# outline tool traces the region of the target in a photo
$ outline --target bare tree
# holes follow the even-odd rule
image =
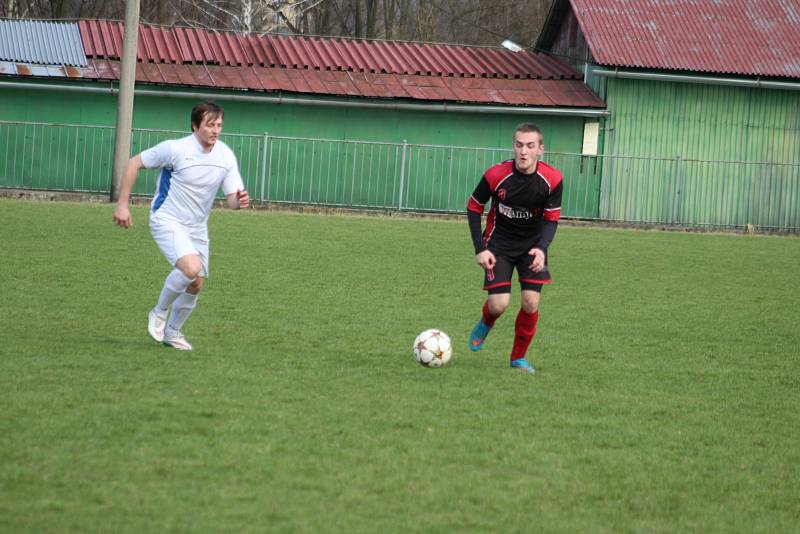
[[[356,33],[356,37],[376,38],[377,34],[377,27],[376,27],[379,4],[379,0],[364,0],[365,4],[364,22],[363,31]],[[357,0],[357,4],[360,6],[361,2]]]
[[[437,23],[433,0],[419,0],[416,12],[416,31],[414,35],[410,36],[411,39],[421,41],[433,41],[437,40]]]
[[[302,19],[307,22],[298,26],[319,35],[336,35],[357,37],[448,42],[471,44],[497,45],[504,39],[509,38],[523,45],[531,45],[538,35],[552,0],[529,0],[523,3],[516,0],[318,0],[316,4],[303,11]]]
[[[124,0],[0,0],[0,16],[8,18],[21,18],[51,20],[89,18],[119,18],[124,10]]]
[[[414,0],[384,0],[384,8],[390,15],[384,17],[385,23],[385,33],[384,37],[387,39],[407,39],[411,32],[413,27],[412,20],[415,4]]]
[[[439,23],[437,40],[467,44],[496,45],[504,39],[510,39],[524,46],[532,45],[541,30],[552,0],[529,0],[525,2],[514,0],[436,0],[433,4],[440,13],[437,17]]]
[[[178,24],[195,27],[242,32],[267,32],[281,29],[279,13],[284,6],[293,3],[287,0],[174,0],[171,4],[160,0],[142,0],[142,20],[149,23],[169,25]]]
[[[143,22],[167,25],[178,25],[242,32],[290,32],[300,34],[471,44],[496,46],[504,39],[510,39],[524,46],[530,46],[538,35],[552,0],[393,0],[171,0],[141,0],[141,18]],[[97,18],[119,20],[123,18],[125,0],[0,0],[0,16],[9,18],[66,19]]]

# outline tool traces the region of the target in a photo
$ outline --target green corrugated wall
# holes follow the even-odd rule
[[[527,116],[503,114],[439,112],[345,108],[242,102],[219,100],[226,110],[225,130],[229,132],[255,134],[267,131],[272,135],[357,140],[418,143],[483,147],[511,146],[512,130],[518,123],[530,120],[538,123],[545,132],[549,150],[561,152],[579,152],[582,143],[583,117]],[[0,120],[10,120],[115,126],[117,96],[8,89],[0,86]],[[138,96],[135,101],[133,127],[189,131],[189,113],[195,101],[191,99],[144,96]]]
[[[502,114],[435,112],[324,107],[226,101],[220,100],[226,110],[225,131],[231,133],[256,134],[267,132],[272,136],[287,136],[329,139],[393,142],[490,148],[511,146],[513,129],[518,123],[529,120],[538,123],[545,133],[547,150],[551,152],[581,152],[584,119],[580,117],[529,116]],[[0,120],[114,126],[116,117],[116,97],[111,95],[67,93],[0,88]],[[133,128],[189,131],[189,113],[195,101],[191,99],[146,96],[135,98]],[[567,199],[563,212],[567,216],[596,217],[599,209],[599,176],[594,167],[563,159]],[[13,186],[16,179],[22,186],[47,187],[47,177],[14,177],[4,176],[0,185]],[[449,200],[448,205],[467,205],[466,198],[457,201]],[[461,178],[477,182],[480,175]]]
[[[640,222],[731,227],[749,224],[767,228],[800,228],[800,92],[724,86],[607,78],[599,89],[607,99],[611,118],[601,122],[600,157],[579,157],[583,133],[583,118],[374,110],[226,102],[226,132],[247,134],[366,141],[472,147],[509,147],[513,126],[527,118],[538,122],[546,132],[547,159],[565,174],[564,216]],[[114,126],[117,100],[113,95],[77,94],[0,88],[0,120]],[[60,161],[63,156],[37,156],[29,139],[17,134],[0,138],[0,187],[65,188],[81,180]],[[445,185],[426,187],[423,182],[407,185],[405,201],[419,199],[420,206],[403,203],[403,209],[461,210],[480,172],[475,165],[460,167],[459,175]],[[189,130],[188,116],[193,100],[163,97],[137,97],[133,126],[138,129]],[[346,195],[330,197],[336,202],[361,198],[380,203],[399,195],[394,188],[395,164],[385,166],[394,176],[372,173],[365,192],[348,190]],[[283,201],[328,202],[308,189],[308,181],[297,185],[284,175],[272,185]],[[81,153],[98,152],[96,144],[109,146],[112,140],[52,131],[47,134],[63,150],[72,145]],[[431,150],[418,173],[432,181],[443,168],[446,152],[437,155]],[[90,162],[101,170],[91,181],[89,190],[102,190],[110,172],[110,161]],[[353,176],[352,165],[349,176],[339,178],[361,186],[363,175]],[[261,170],[258,156],[242,156],[255,169]],[[147,193],[152,184],[141,183],[139,193]],[[295,196],[294,191],[305,191],[305,197]],[[132,150],[145,149],[143,141]]]
[[[619,157],[603,169],[600,217],[605,219],[651,222],[680,222],[684,224],[739,226],[750,224],[763,227],[800,227],[800,92],[768,89],[608,78],[605,92],[611,117],[605,124],[611,131],[606,135],[605,154]]]

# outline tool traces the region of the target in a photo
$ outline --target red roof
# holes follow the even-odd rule
[[[488,48],[381,41],[374,41],[266,35],[246,35],[197,29],[140,25],[137,47],[137,82],[319,94],[343,96],[398,98],[512,105],[604,108],[605,104],[583,83],[581,75],[562,60],[543,54]],[[100,79],[119,79],[123,23],[103,21],[79,21],[80,32],[88,62],[82,77]]]
[[[800,77],[800,0],[569,0],[596,63],[609,66],[650,68],[759,76]]]

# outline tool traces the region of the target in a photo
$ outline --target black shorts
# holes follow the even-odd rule
[[[542,285],[553,282],[552,281],[546,262],[543,271],[537,273],[530,270],[533,259],[528,253],[514,257],[505,256],[495,253],[496,262],[494,268],[485,272],[484,283],[484,289],[490,294],[510,293],[511,289],[513,272],[516,267],[521,290],[541,291]]]

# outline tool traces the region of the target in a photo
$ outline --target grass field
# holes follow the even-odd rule
[[[800,238],[697,234],[562,226],[552,247],[551,267],[557,282],[544,290],[539,330],[530,355],[540,371],[531,377],[507,368],[518,294],[479,354],[466,351],[467,337],[482,305],[481,273],[473,261],[466,221],[217,211],[212,215],[212,275],[184,332],[196,348],[189,354],[158,346],[146,335],[146,316],[169,269],[150,238],[144,206],[134,209],[135,227],[126,232],[113,226],[111,206],[0,200],[0,532],[203,532],[276,531],[299,532],[796,532],[800,523]],[[413,362],[410,346],[417,332],[440,327],[455,339],[455,359],[443,369],[424,369]]]

